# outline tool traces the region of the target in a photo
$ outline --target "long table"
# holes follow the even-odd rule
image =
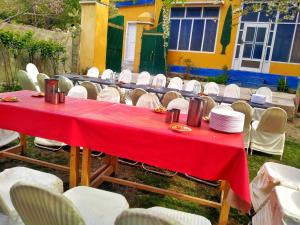
[[[19,91],[8,93],[1,93],[0,97],[9,96],[16,96],[20,102],[10,103],[0,102],[0,128],[13,130],[21,133],[22,140],[20,146],[22,151],[25,151],[26,142],[25,135],[37,136],[64,142],[71,146],[70,169],[60,166],[56,169],[64,169],[70,172],[70,187],[79,185],[79,146],[83,147],[81,174],[81,184],[97,187],[105,181],[121,184],[175,197],[220,209],[219,225],[227,224],[230,205],[246,213],[250,208],[249,180],[248,173],[247,157],[243,145],[243,139],[241,134],[228,134],[212,131],[207,123],[203,123],[201,128],[195,128],[189,133],[176,133],[169,129],[169,125],[164,122],[165,116],[147,109],[119,104],[78,99],[66,97],[66,104],[54,105],[44,102],[44,99],[31,97],[33,91]],[[172,191],[166,190],[111,177],[117,170],[118,157],[124,158],[145,163],[162,168],[183,173],[187,173],[193,176],[207,180],[222,180],[221,191],[221,202],[215,202],[186,195]],[[107,153],[106,163],[93,173],[91,171],[91,149]],[[9,157],[56,168],[51,164],[44,164],[36,160],[31,161],[14,150],[9,149],[0,152],[0,158]],[[181,116],[181,122],[185,122],[185,118]]]
[[[128,89],[132,89],[141,88],[147,91],[148,92],[150,92],[158,94],[164,94],[170,91],[176,91],[180,93],[183,97],[188,98],[198,97],[198,95],[192,92],[188,91],[173,89],[165,87],[159,87],[161,88],[154,87],[150,85],[137,85],[133,83],[128,84],[120,83],[117,82],[112,80],[105,80],[100,78],[96,78],[78,75],[76,74],[64,74],[60,76],[63,76],[64,76],[71,80],[76,84],[83,81],[88,81],[102,85],[116,85],[122,88]],[[221,96],[213,95],[208,95],[211,97],[218,103],[222,103],[222,102],[226,103],[231,104],[240,100],[243,100],[253,107],[258,108],[265,109],[275,106],[271,103],[258,104],[254,103],[253,103],[249,100],[225,97]],[[55,76],[57,77],[61,75],[59,75]]]

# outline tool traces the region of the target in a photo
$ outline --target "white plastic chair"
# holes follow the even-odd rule
[[[273,190],[267,201],[263,207],[252,217],[252,224],[255,225],[300,225],[300,191],[298,191],[281,186],[276,186]]]
[[[112,78],[113,72],[111,69],[107,69],[102,73],[101,78],[101,79],[108,80]]]
[[[174,77],[173,79],[172,77],[168,85],[168,88],[173,89],[182,90],[183,86],[183,81],[182,79],[178,77]]]
[[[161,106],[161,104],[157,96],[153,93],[147,93],[143,95],[138,99],[136,106],[139,107],[141,107],[151,109],[159,108],[157,107]]]
[[[272,103],[272,92],[270,88],[266,87],[262,87],[258,89],[257,88],[256,94],[264,95],[266,98],[266,102],[268,103]],[[254,111],[253,119],[256,120],[260,120],[262,116],[262,115],[265,111],[267,109],[257,108],[255,106]]]
[[[41,73],[40,72],[37,76],[38,85],[41,92],[44,92],[45,90],[45,79],[49,79],[50,77],[48,75]]]
[[[124,210],[116,219],[115,225],[211,225],[211,222],[207,219],[205,217],[189,213],[179,211],[162,207],[151,207],[153,208],[145,209],[137,208]]]
[[[158,74],[155,76],[154,77],[152,82],[152,86],[157,87],[164,87],[166,86],[166,82],[167,80],[165,75],[163,74]]]
[[[205,84],[204,89],[204,94],[209,95],[219,95],[219,87],[217,83],[213,82],[208,82],[210,83]]]
[[[98,68],[96,67],[90,67],[92,68],[88,69],[87,74],[88,77],[91,77],[98,78],[100,73],[99,72]]]
[[[85,81],[81,83],[80,86],[84,86],[82,87],[86,88],[87,92],[87,99],[97,100],[95,99],[97,99],[97,95],[98,95],[100,91],[99,92],[99,88],[96,84],[89,81]]]
[[[167,110],[168,108],[168,110],[173,109],[179,109],[181,114],[186,114],[188,113],[189,105],[189,101],[185,100],[187,99],[182,98],[178,98],[173,100],[168,104]]]
[[[144,71],[142,72],[138,75],[138,76],[137,80],[136,85],[149,85],[151,80],[151,78],[150,73],[149,73],[145,71]]]
[[[3,214],[7,216],[13,221],[18,221],[19,217],[17,212],[12,203],[10,195],[10,190],[12,186],[18,182],[27,182],[38,186],[42,186],[48,189],[58,193],[63,193],[63,181],[56,176],[48,173],[42,172],[24,167],[13,167],[15,168],[6,169],[0,173],[0,214]]]
[[[165,107],[167,107],[169,103],[170,102],[175,99],[179,98],[183,98],[183,96],[178,92],[174,91],[170,91],[166,93],[165,93],[162,100],[162,105]]]
[[[108,87],[104,88],[99,94],[98,93],[97,100],[100,101],[115,103],[120,103],[120,94],[118,90],[116,88],[112,87]]]
[[[234,98],[239,99],[240,97],[240,87],[235,84],[229,84],[231,85],[227,85],[225,88],[224,93],[224,97]]]
[[[70,97],[77,98],[87,99],[88,93],[86,88],[82,86],[76,86],[72,87],[68,93],[69,98]]]
[[[133,106],[136,106],[136,104],[139,98],[143,95],[147,93],[149,93],[143,89],[139,88],[134,89],[131,93],[131,102]]]
[[[272,92],[270,88],[266,87],[259,87],[261,88],[257,89],[256,94],[264,95],[266,98],[266,102],[271,103],[272,103]]]
[[[62,76],[59,76],[58,86],[60,91],[65,93],[65,95],[67,95],[71,88],[75,86],[74,85],[72,81],[66,77]]]
[[[31,76],[28,75],[28,73],[22,70],[19,70],[17,73],[17,77],[18,81],[21,86],[22,89],[25,90],[40,91],[40,89],[38,85],[39,84],[35,84],[32,79]]]
[[[202,91],[201,88],[201,83],[199,81],[195,80],[191,80],[187,82],[184,86],[184,91],[194,92],[198,92],[196,94],[200,93]]]
[[[26,71],[34,83],[37,83],[37,76],[39,73],[39,72],[36,66],[32,63],[28,63],[26,66]]]
[[[243,113],[245,116],[243,133],[244,141],[244,146],[247,150],[247,153],[250,145],[251,123],[252,121],[253,111],[252,107],[247,103],[242,101],[238,101],[234,103],[231,106],[234,110]]]
[[[300,186],[300,169],[293,167],[277,163],[271,162],[265,162],[259,170],[256,176],[252,181],[250,185],[251,193],[251,200],[253,208],[255,212],[259,211],[269,197],[274,187],[280,185],[295,190],[299,190]]]
[[[121,212],[129,208],[128,202],[126,200],[122,195],[98,189],[82,186],[73,188],[62,194],[45,189],[41,187],[28,184],[23,182],[15,184],[11,189],[10,193],[12,201],[20,216],[26,225],[99,225],[114,225],[114,221]]]
[[[10,143],[18,139],[19,137],[19,133],[16,133],[18,132],[2,129],[0,129],[0,147],[1,147]]]
[[[120,75],[118,81],[122,83],[125,83],[130,84],[132,80],[132,72],[130,70],[126,69],[124,70],[120,73]]]
[[[251,150],[251,155],[255,151],[263,152],[269,154],[280,155],[280,159],[282,159],[284,149],[285,139],[285,129],[287,121],[287,116],[286,112],[282,109],[277,107],[273,107],[268,109],[264,112],[260,121],[255,121],[252,123],[251,138],[251,142],[250,146]]]

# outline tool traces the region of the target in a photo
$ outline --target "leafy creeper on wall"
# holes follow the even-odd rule
[[[222,50],[221,54],[225,55],[226,53],[226,49],[228,45],[229,45],[231,40],[232,22],[232,5],[230,5],[227,12],[224,23],[223,28],[222,34],[221,38]]]

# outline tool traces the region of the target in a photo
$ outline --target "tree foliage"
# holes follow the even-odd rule
[[[221,54],[226,54],[226,48],[230,43],[231,39],[232,23],[232,5],[230,5],[227,12],[224,23],[223,28],[222,34],[221,38],[222,50]]]

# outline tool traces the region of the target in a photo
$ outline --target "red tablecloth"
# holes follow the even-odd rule
[[[117,104],[77,99],[66,97],[66,104],[54,105],[44,102],[44,98],[37,98],[31,97],[32,91],[18,91],[20,92],[2,93],[0,97],[9,96],[16,96],[21,101],[14,103],[8,103],[0,102],[0,128],[14,130],[26,134],[60,141],[75,146],[82,146],[101,151],[111,155],[122,157],[167,169],[192,175],[206,180],[226,180],[230,183],[231,189],[229,200],[232,206],[244,211],[250,210],[250,201],[247,159],[244,149],[242,134],[228,134],[216,132],[210,129],[204,121],[201,128],[195,128],[189,133],[175,133],[169,129],[169,125],[164,122],[165,115],[155,113],[147,109]]]

